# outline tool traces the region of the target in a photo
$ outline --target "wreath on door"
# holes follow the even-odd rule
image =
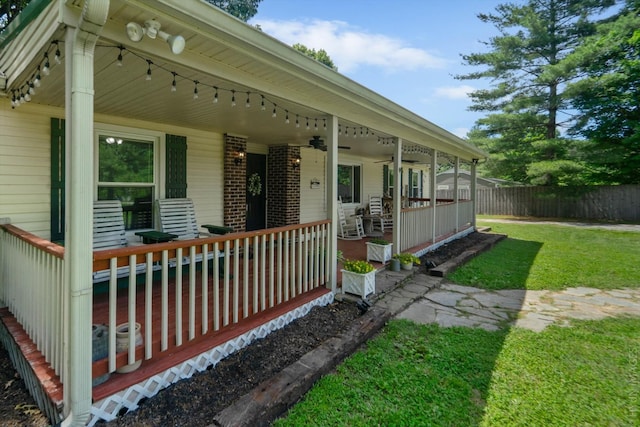
[[[258,173],[254,173],[249,177],[248,182],[248,189],[249,193],[253,196],[257,196],[261,194],[262,190],[262,185],[260,176]]]

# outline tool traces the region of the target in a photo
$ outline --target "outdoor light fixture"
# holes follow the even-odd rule
[[[292,167],[294,170],[300,167],[301,159],[300,155],[297,155],[297,156],[293,158],[292,163]]]
[[[132,42],[140,42],[145,34],[150,38],[155,39],[158,37],[168,43],[173,53],[177,55],[183,51],[185,46],[185,40],[181,35],[174,36],[160,30],[162,24],[153,19],[145,21],[144,27],[137,23],[131,22],[126,25],[127,36]]]
[[[236,152],[234,160],[235,164],[238,165],[242,162],[245,156],[245,152],[241,149]]]

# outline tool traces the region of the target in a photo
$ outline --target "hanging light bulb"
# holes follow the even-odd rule
[[[119,47],[120,51],[118,56],[117,59],[117,66],[122,67],[123,65],[123,50],[125,49],[124,46],[120,45]]]
[[[177,90],[176,73],[177,72],[172,72],[173,78],[172,84],[171,87],[171,92],[176,92]]]
[[[353,133],[353,137],[355,138],[357,137],[356,128],[354,127]]]
[[[214,94],[213,103],[216,104],[218,103],[218,88],[214,86],[214,90],[215,90]]]
[[[27,92],[24,96],[24,98],[26,102],[30,102],[31,100],[31,95]]]
[[[309,119],[310,118],[306,117],[306,130],[309,130],[310,128],[309,123]]]
[[[285,118],[285,123],[288,124],[290,123],[289,119],[289,115],[288,110],[285,110],[286,115]]]
[[[314,130],[318,130],[318,120],[316,117],[314,125]]]
[[[148,69],[146,75],[146,80],[149,81],[150,81],[152,77],[151,66],[152,62],[151,60],[147,60],[148,65]]]
[[[277,107],[274,103],[274,105],[272,113],[272,118],[276,118],[277,116],[276,106]]]
[[[198,99],[199,95],[198,94],[198,87],[199,81],[195,80],[194,83],[194,87],[193,98],[194,100]]]
[[[24,104],[26,101],[25,97],[21,89],[20,94],[19,100],[20,104]]]
[[[42,69],[42,74],[46,76],[48,76],[50,73],[50,64],[48,56],[48,52],[45,52],[44,55],[44,65]]]
[[[19,106],[19,103],[16,98],[15,91],[12,90],[12,96],[11,103],[12,109],[14,109]]]
[[[35,90],[33,81],[29,83],[28,93],[31,95],[33,95],[37,92]]]
[[[323,119],[323,129],[326,130],[327,128],[326,119]]]
[[[299,128],[300,126],[299,121],[298,114],[296,114],[296,123],[295,121],[296,128]]]
[[[246,100],[245,105],[246,108],[250,108],[251,105],[250,100],[250,92],[247,92],[247,96]]]
[[[339,129],[338,134],[341,135],[342,135],[342,130],[341,125],[339,125]]]
[[[261,95],[261,109],[262,111],[266,110],[264,95]]]
[[[41,84],[40,67],[41,66],[38,66],[35,78],[33,82],[35,87],[38,88],[39,88]]]
[[[54,55],[54,60],[56,64],[60,64],[61,63],[60,58],[61,53],[59,47],[58,41],[57,40],[53,42],[56,46],[55,57]]]
[[[231,107],[235,107],[236,106],[235,91],[235,90],[230,91],[232,92]]]

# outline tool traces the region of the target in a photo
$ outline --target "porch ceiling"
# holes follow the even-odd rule
[[[306,146],[314,134],[325,138],[324,120],[331,115],[337,115],[343,132],[338,145],[351,147],[350,154],[383,160],[390,160],[394,150],[393,144],[379,144],[379,138],[401,137],[408,144],[417,144],[468,159],[485,157],[482,152],[459,138],[391,102],[270,37],[203,2],[168,0],[111,0],[108,20],[95,51],[95,113],[246,136],[254,143],[270,145],[292,144]],[[52,68],[32,99],[33,103],[63,107],[65,100],[65,27],[76,25],[83,1],[55,2],[15,39],[0,51],[0,70],[7,70],[8,94],[32,80],[38,65],[42,65],[44,52],[48,49]],[[128,22],[143,24],[148,19],[157,19],[166,33],[183,35],[187,48],[179,55],[173,55],[164,40],[145,37],[138,43],[131,42],[126,35],[125,27]],[[59,39],[62,63],[56,66],[52,58],[56,49],[50,43]],[[26,48],[28,53],[19,58],[9,53]],[[119,46],[124,46],[122,66],[118,65]],[[59,20],[51,20],[51,12],[60,7]],[[171,91],[173,77],[176,72],[176,92]],[[413,155],[415,159],[427,162],[429,157]],[[213,102],[216,86],[218,90],[218,103]],[[236,107],[230,106],[234,90]],[[145,80],[150,67],[152,80]],[[197,80],[198,98],[193,99]],[[288,110],[289,124],[284,123]],[[248,97],[251,107],[245,106]],[[275,108],[277,117],[272,117]]]

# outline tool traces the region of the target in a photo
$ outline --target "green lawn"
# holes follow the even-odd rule
[[[623,317],[594,321],[572,321],[570,327],[551,326],[539,333],[519,328],[491,332],[467,328],[441,328],[435,325],[417,325],[405,320],[392,320],[374,340],[339,366],[336,373],[324,377],[286,417],[276,422],[276,426],[534,426],[640,426],[640,318]],[[490,251],[476,258],[449,277],[454,282],[492,289],[560,289],[570,286],[588,286],[603,289],[640,287],[640,233],[620,232],[550,225],[490,223],[495,232],[508,234],[509,238]]]
[[[640,233],[554,225],[499,223],[484,223],[479,220],[478,225],[489,225],[495,233],[507,234],[508,238],[499,244],[492,250],[477,257],[450,275],[449,279],[457,283],[488,289],[550,289],[554,290],[580,286],[593,287],[601,289],[612,289],[625,287],[636,288],[640,286],[640,271],[638,260],[640,260]]]
[[[366,348],[345,361],[334,374],[324,377],[286,417],[276,422],[275,426],[487,426],[623,426],[640,425],[640,373],[639,368],[640,346],[640,319],[623,318],[598,321],[576,321],[571,328],[551,327],[540,333],[519,329],[489,332],[480,329],[458,328],[443,328],[433,325],[417,325],[405,320],[393,320]]]

